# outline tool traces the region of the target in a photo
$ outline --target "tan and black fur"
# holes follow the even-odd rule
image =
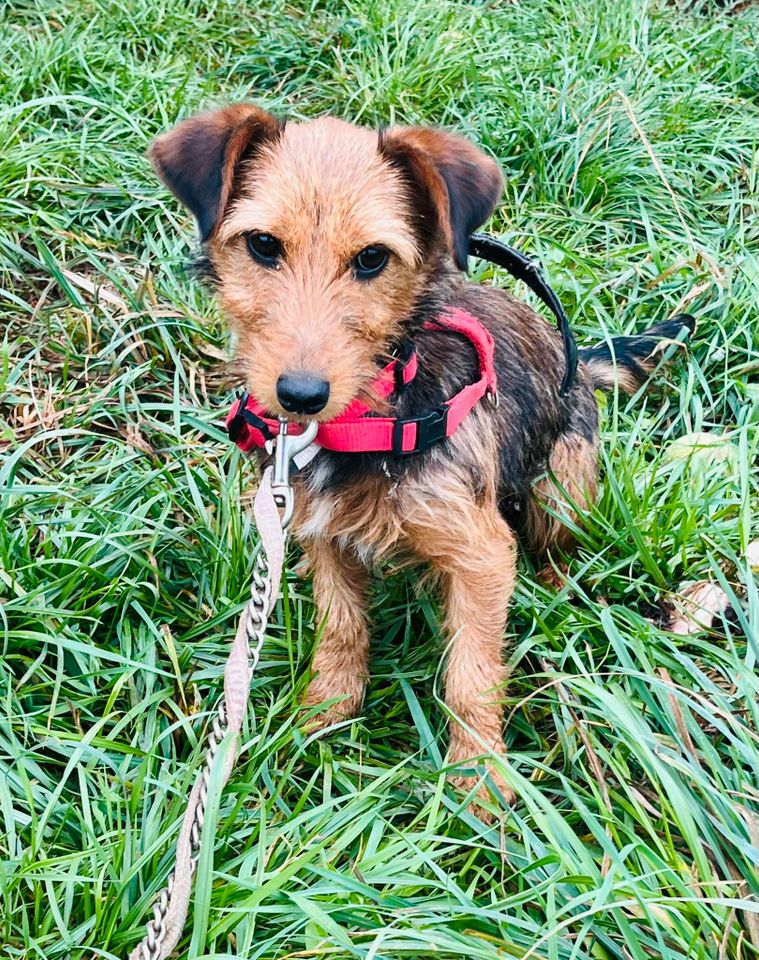
[[[418,455],[320,453],[298,478],[295,532],[307,555],[323,634],[316,650],[306,704],[321,707],[322,726],[359,712],[368,675],[369,633],[366,612],[370,568],[389,556],[427,564],[440,580],[447,638],[446,702],[451,714],[449,759],[452,766],[469,768],[484,755],[493,782],[507,799],[513,794],[488,758],[504,751],[501,702],[506,677],[502,654],[519,544],[540,559],[554,546],[571,547],[569,532],[543,504],[580,511],[594,498],[598,455],[598,415],[594,389],[614,386],[634,393],[653,369],[657,345],[676,336],[689,319],[678,318],[635,337],[581,351],[576,383],[566,399],[558,395],[564,364],[560,338],[551,325],[505,291],[468,283],[463,275],[469,234],[491,215],[502,190],[497,164],[459,135],[425,128],[393,127],[380,133],[329,118],[285,125],[254,105],[239,105],[189,119],[155,141],[150,154],[161,179],[196,216],[221,303],[236,338],[236,351],[251,393],[274,414],[283,414],[276,383],[283,373],[309,372],[329,382],[329,400],[316,418],[329,421],[357,396],[372,402],[370,385],[397,343],[412,339],[420,361],[417,378],[385,406],[374,398],[374,408],[410,417],[449,398],[478,372],[473,347],[460,336],[422,330],[423,322],[446,307],[459,307],[478,317],[494,337],[500,401],[497,408],[483,401],[448,441]],[[358,279],[352,264],[358,252],[371,245],[389,250],[388,264],[373,280]],[[251,232],[276,237],[283,253],[273,267],[251,260],[246,239]],[[460,773],[466,786],[477,780]]]

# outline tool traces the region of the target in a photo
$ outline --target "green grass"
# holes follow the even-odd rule
[[[472,135],[498,158],[507,174],[507,193],[491,229],[542,258],[582,341],[640,328],[685,303],[700,322],[688,363],[673,366],[665,387],[637,400],[604,400],[604,482],[561,593],[547,592],[524,569],[512,611],[507,772],[521,799],[497,827],[472,819],[441,774],[445,743],[434,598],[398,576],[379,583],[373,614],[373,678],[362,718],[321,743],[299,730],[297,708],[315,638],[309,586],[291,575],[253,684],[253,713],[242,760],[219,806],[213,863],[204,861],[180,956],[395,958],[736,958],[759,956],[759,591],[742,555],[759,530],[759,219],[757,6],[633,0],[286,2],[213,0],[14,0],[0,12],[0,637],[0,817],[0,941],[8,958],[122,958],[141,937],[153,895],[166,881],[184,801],[202,754],[203,719],[219,693],[223,662],[244,600],[256,537],[248,508],[252,469],[226,441],[219,422],[231,396],[217,370],[227,342],[217,309],[186,268],[194,227],[156,182],[144,157],[149,140],[180,117],[209,104],[249,97],[296,117],[328,112],[372,124],[397,120],[451,125]],[[687,578],[721,582],[738,612],[731,622],[687,638],[672,637],[647,621],[649,607]],[[732,454],[720,462],[670,457],[672,441],[695,431],[721,432]]]

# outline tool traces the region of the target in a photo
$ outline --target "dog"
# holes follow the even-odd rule
[[[149,153],[159,177],[196,218],[219,298],[236,343],[236,356],[250,391],[264,410],[300,423],[334,421],[359,399],[372,413],[407,418],[443,403],[478,376],[476,352],[467,340],[437,326],[434,319],[453,308],[477,319],[491,337],[499,403],[483,398],[448,437],[418,453],[322,450],[295,478],[296,505],[292,528],[304,551],[322,630],[305,699],[320,729],[359,713],[369,673],[370,635],[366,612],[371,570],[388,557],[427,565],[440,584],[447,649],[445,700],[450,716],[449,763],[455,783],[484,803],[495,788],[509,804],[515,799],[494,756],[504,754],[502,699],[506,677],[503,655],[509,603],[515,585],[519,548],[543,564],[552,550],[570,551],[574,540],[561,514],[576,523],[595,496],[599,457],[598,388],[637,392],[658,363],[659,348],[692,332],[692,319],[683,314],[635,336],[580,350],[575,382],[565,396],[560,391],[565,361],[558,332],[532,309],[503,290],[469,283],[464,276],[470,235],[492,214],[502,193],[502,175],[495,161],[460,135],[434,128],[395,126],[379,132],[329,117],[287,124],[254,104],[237,104],[189,118],[155,140]],[[417,376],[384,399],[371,389],[382,367],[396,354],[399,343],[412,343],[417,360]]]

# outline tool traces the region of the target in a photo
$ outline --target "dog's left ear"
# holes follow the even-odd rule
[[[466,270],[469,235],[491,215],[499,200],[503,187],[503,178],[496,163],[462,136],[452,133],[424,127],[391,127],[380,135],[380,151],[387,160],[402,171],[412,185],[414,202],[419,204],[416,220],[424,239],[430,240],[435,235],[442,238],[460,269]]]

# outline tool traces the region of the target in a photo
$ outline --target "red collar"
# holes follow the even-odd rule
[[[465,336],[476,349],[479,362],[479,379],[465,386],[449,400],[414,417],[403,418],[374,415],[366,404],[356,398],[337,418],[320,424],[315,442],[326,449],[341,452],[391,452],[399,456],[425,451],[434,444],[451,436],[484,395],[496,398],[497,384],[493,358],[494,346],[492,336],[476,318],[459,309],[453,309],[424,324],[425,330],[445,330]],[[245,394],[233,404],[226,421],[230,437],[245,453],[263,445],[277,434],[279,427],[278,419],[265,416],[265,409],[251,396]],[[395,358],[382,370],[373,385],[374,394],[383,399],[413,380],[417,371],[417,355],[413,350],[408,358]]]

